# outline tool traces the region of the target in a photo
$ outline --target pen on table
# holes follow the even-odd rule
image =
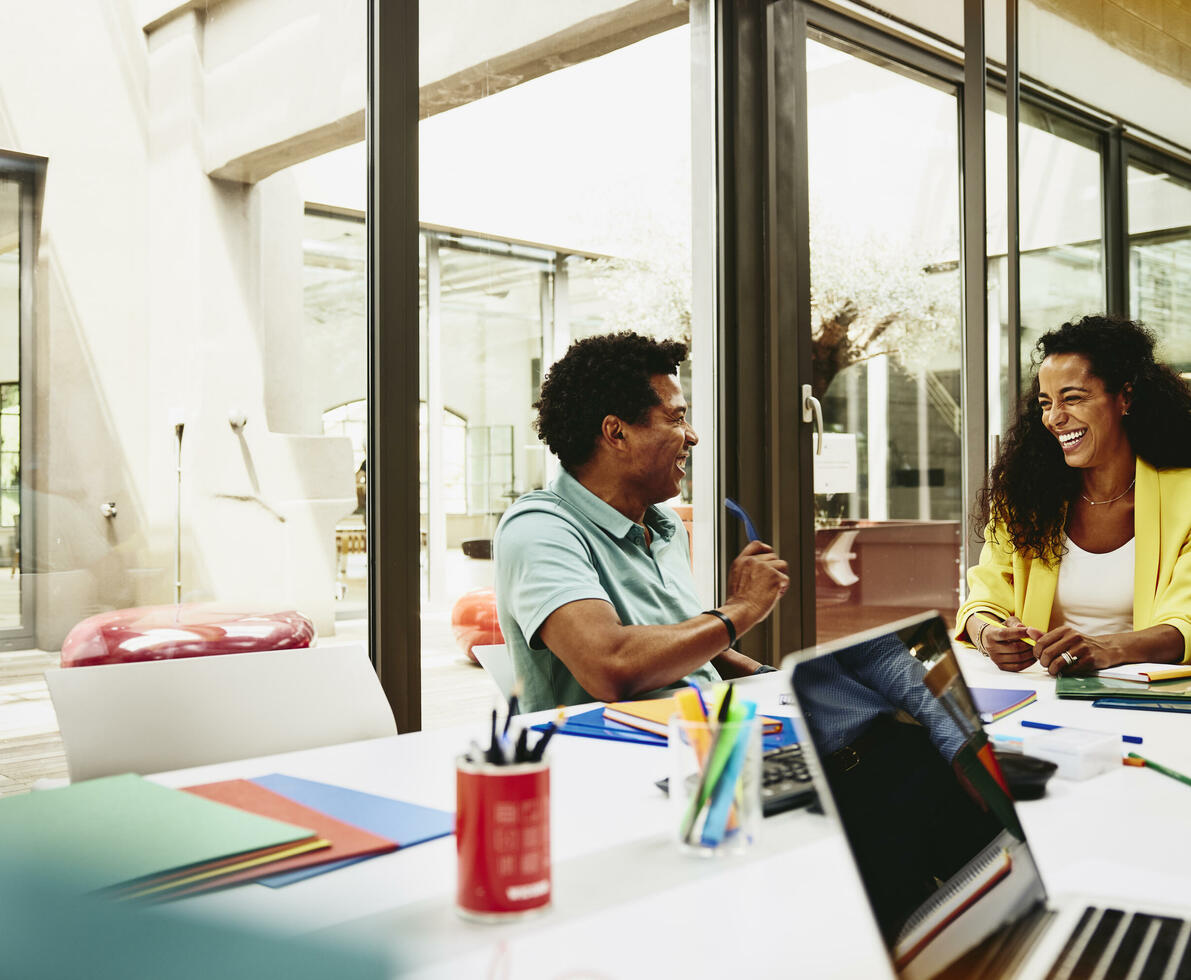
[[[1063,728],[1069,726],[1064,726],[1034,721],[1022,720],[1020,724],[1024,727],[1042,730],[1054,730]],[[1143,744],[1143,738],[1139,736],[1129,735],[1123,734],[1121,737],[1122,741],[1135,744]]]
[[[972,614],[977,618],[990,625],[994,625],[1002,627],[1007,626],[1004,622],[981,612],[977,612]],[[1036,641],[1027,635],[1019,638],[1021,642],[1023,642],[1032,647],[1036,645]]]
[[[747,512],[737,503],[731,498],[726,497],[724,502],[727,509],[743,522],[744,528],[749,541],[754,541],[759,540],[759,536]]]
[[[1191,785],[1191,778],[1183,774],[1156,763],[1135,753],[1128,753],[1128,759],[1138,760],[1141,765],[1154,770],[1162,774],[1188,785]],[[1135,765],[1139,763],[1130,763]]]

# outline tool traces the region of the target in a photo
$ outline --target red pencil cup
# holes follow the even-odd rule
[[[457,907],[462,917],[479,920],[506,920],[544,909],[550,905],[552,888],[550,852],[550,804],[549,763],[543,762],[503,765],[472,762],[462,756],[457,759],[456,841],[458,865]]]

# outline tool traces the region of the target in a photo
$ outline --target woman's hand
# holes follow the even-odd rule
[[[1185,645],[1181,632],[1171,625],[1161,624],[1139,631],[1098,636],[1085,636],[1069,626],[1061,626],[1041,636],[1038,640],[1034,652],[1039,662],[1052,675],[1077,675],[1123,664],[1152,662],[1161,663],[1177,663],[1183,661]]]
[[[1127,662],[1114,636],[1087,637],[1069,626],[1063,625],[1041,636],[1038,640],[1034,651],[1039,663],[1053,676],[1083,674]]]
[[[1036,662],[1035,652],[1022,638],[1027,637],[1036,639],[1043,635],[1039,630],[1027,627],[1015,616],[1010,616],[1003,626],[986,622],[974,614],[968,619],[967,632],[976,648],[1003,670],[1016,672],[1022,670]]]

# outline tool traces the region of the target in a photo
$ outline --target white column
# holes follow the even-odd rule
[[[888,355],[882,354],[867,361],[868,396],[867,401],[867,444],[869,509],[868,518],[874,520],[888,520],[888,420]]]
[[[442,456],[443,370],[441,328],[441,271],[437,235],[426,233],[427,259],[427,525],[428,597],[432,600],[445,600],[445,571],[447,542]]]
[[[918,519],[929,520],[931,515],[929,476],[929,428],[928,376],[926,370],[920,370],[917,382],[917,439],[918,461]]]

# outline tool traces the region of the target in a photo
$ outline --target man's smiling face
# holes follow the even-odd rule
[[[649,380],[661,403],[651,406],[643,424],[625,424],[632,441],[632,452],[629,462],[628,480],[636,485],[647,504],[658,503],[672,498],[678,494],[681,480],[685,474],[691,448],[698,442],[698,437],[687,421],[687,405],[677,378],[672,375],[655,375]]]

